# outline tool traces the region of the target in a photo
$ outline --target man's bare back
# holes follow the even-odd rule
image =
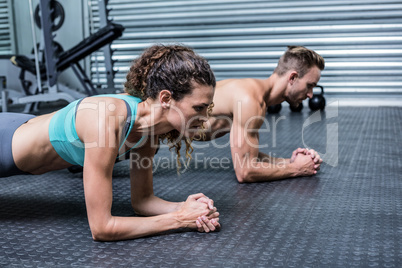
[[[217,82],[214,98],[214,107],[211,115],[206,125],[205,139],[209,140],[221,137],[230,132],[232,126],[235,109],[241,107],[241,110],[248,110],[251,108],[259,107],[261,112],[253,115],[256,116],[265,116],[266,106],[264,99],[265,95],[270,92],[264,89],[268,87],[267,80],[247,78],[243,79],[228,79]]]

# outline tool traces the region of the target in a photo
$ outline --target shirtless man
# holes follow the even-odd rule
[[[298,148],[292,154],[291,158],[285,159],[272,157],[259,151],[259,138],[258,131],[262,126],[268,106],[274,105],[286,101],[291,105],[298,106],[304,99],[312,97],[314,88],[318,82],[325,64],[323,58],[315,52],[304,47],[298,46],[291,46],[280,59],[274,72],[268,79],[229,79],[218,82],[215,91],[213,111],[206,125],[203,140],[211,140],[230,133],[231,155],[237,179],[240,183],[270,181],[294,177],[315,175],[320,168],[322,161],[319,155],[313,150]]]

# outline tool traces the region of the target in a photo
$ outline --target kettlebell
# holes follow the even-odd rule
[[[293,112],[301,112],[301,111],[303,108],[303,103],[301,103],[297,106],[294,106],[290,105],[290,110]]]
[[[77,173],[83,172],[83,167],[79,165],[74,165],[72,166],[71,166],[67,168],[69,172],[74,174]]]
[[[269,114],[274,114],[279,113],[282,107],[282,105],[280,104],[276,104],[274,105],[268,106],[268,110],[267,108]]]
[[[323,95],[324,95],[324,90],[322,86],[317,85],[317,87],[321,88],[321,93],[319,94],[313,94],[313,96],[309,101],[309,106],[312,111],[320,110],[324,110],[325,108],[325,103],[326,105],[325,99]]]

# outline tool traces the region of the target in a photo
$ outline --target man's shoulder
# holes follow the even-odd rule
[[[229,79],[220,81],[220,86],[218,83],[218,89],[222,90],[219,95],[220,97],[225,96],[230,99],[234,106],[239,106],[241,104],[244,113],[246,109],[253,114],[260,115],[260,110],[263,106],[262,85],[260,79],[246,78],[241,79]],[[236,110],[236,107],[232,108]]]
[[[258,80],[254,79],[248,79],[248,81],[243,81],[244,83],[243,84],[239,86],[237,93],[236,99],[240,101],[246,106],[251,108],[255,107],[259,107],[262,105],[263,97],[261,93],[262,91]]]
[[[241,78],[237,79],[228,79],[222,80],[217,82],[217,88],[228,88],[226,87],[235,88],[248,89],[261,87],[262,85],[262,81],[261,79],[251,78]]]
[[[243,119],[246,118],[265,115],[264,109],[263,108],[263,104],[259,98],[254,94],[249,94],[249,92],[244,92],[243,94],[236,96],[236,102],[234,103],[237,103],[235,110],[237,110],[237,115],[241,114]]]

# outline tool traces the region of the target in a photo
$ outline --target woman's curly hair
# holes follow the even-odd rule
[[[203,85],[215,87],[216,83],[215,77],[207,61],[202,57],[197,54],[191,49],[185,46],[179,45],[162,45],[158,44],[150,47],[145,50],[139,58],[135,59],[126,77],[126,81],[124,86],[127,93],[145,100],[148,98],[156,99],[160,91],[164,90],[168,90],[172,93],[172,98],[177,101],[181,100],[185,95],[190,94],[196,85]],[[180,167],[180,152],[181,146],[180,133],[176,129],[159,136],[161,141],[167,140],[169,147],[176,149],[178,167]],[[186,158],[190,159],[193,150],[190,139],[185,138],[186,150]]]

